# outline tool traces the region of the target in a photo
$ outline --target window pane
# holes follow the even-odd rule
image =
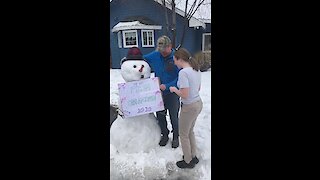
[[[125,44],[128,45],[129,37],[129,35],[128,37],[129,33],[125,33]]]
[[[128,41],[127,44],[130,45],[131,45],[132,39],[131,37],[128,37]]]
[[[147,45],[147,32],[143,32],[143,45]]]
[[[154,33],[151,31],[149,33],[148,31],[149,44],[149,45],[153,45],[152,41],[153,41],[152,37],[153,38],[152,34]]]
[[[205,45],[204,50],[207,51],[211,51],[211,35],[205,35]]]
[[[127,32],[125,33],[126,41],[126,45],[130,46],[131,45],[136,45],[136,33],[134,32]]]
[[[143,45],[147,45],[147,38],[145,36],[143,40]]]
[[[134,37],[132,37],[132,44],[130,45],[135,45],[136,43],[136,38]]]

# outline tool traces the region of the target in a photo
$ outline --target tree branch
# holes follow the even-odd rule
[[[204,1],[205,0],[202,0],[198,5],[195,10],[192,14],[189,19],[191,19],[191,18],[202,4]]]
[[[162,0],[163,5],[164,9],[165,16],[166,22],[166,35],[170,34],[169,33],[169,23],[168,18],[166,5],[165,0]]]
[[[188,13],[187,19],[188,18],[189,19],[193,16],[191,15],[193,11],[195,6],[196,6],[197,0],[194,0],[194,1]]]

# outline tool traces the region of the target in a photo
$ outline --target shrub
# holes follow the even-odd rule
[[[206,53],[201,51],[199,52],[198,52],[194,55],[195,59],[198,63],[200,67],[200,71],[202,72],[207,71],[210,67],[211,69],[211,53]]]

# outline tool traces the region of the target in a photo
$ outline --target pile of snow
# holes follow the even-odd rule
[[[120,118],[122,117],[117,118],[110,129],[110,143],[116,148],[118,152],[125,153],[129,153],[148,152],[154,148],[158,146],[158,142],[160,141],[160,129],[156,119],[153,113],[151,114],[147,114],[134,117],[126,118]]]
[[[173,179],[196,180],[202,180],[211,179],[211,71],[202,72],[202,84],[200,94],[204,104],[203,109],[196,122],[194,129],[197,145],[197,155],[200,161],[193,169],[179,169],[175,163],[180,160],[182,160],[182,152],[181,145],[175,149],[171,148],[172,132],[169,136],[170,140],[166,146],[162,147],[158,146],[159,141],[149,142],[138,142],[135,146],[129,143],[131,137],[130,130],[126,131],[126,128],[120,131],[112,132],[113,136],[121,135],[121,133],[127,133],[126,136],[129,139],[123,139],[121,142],[113,139],[110,145],[110,180],[131,179],[137,180],[164,179],[173,180]],[[125,82],[121,75],[120,69],[110,69],[110,104],[118,106],[119,93],[117,84]],[[151,136],[158,133],[145,130],[141,126],[141,135],[146,136]],[[167,117],[168,125],[168,129],[172,130],[169,116]],[[135,147],[143,146],[143,150],[137,151]],[[124,120],[119,116],[115,123],[118,121],[118,123]],[[129,150],[123,150],[129,146],[131,146]],[[153,72],[150,77],[154,77]],[[120,146],[122,142],[124,146]]]

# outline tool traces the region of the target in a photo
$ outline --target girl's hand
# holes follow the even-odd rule
[[[167,87],[163,84],[162,85],[161,83],[160,88],[163,92],[166,88]]]
[[[175,87],[171,87],[169,88],[170,92],[176,92],[178,89]]]

